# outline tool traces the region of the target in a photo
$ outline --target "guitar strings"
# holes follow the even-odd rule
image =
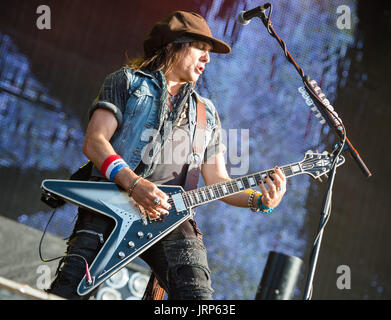
[[[241,190],[238,184],[239,180],[243,186],[246,183],[243,183],[244,179],[248,179],[250,177],[261,176],[264,172],[268,175],[275,172],[275,170],[267,170],[255,174],[242,177],[241,178],[233,179],[218,183],[209,186],[205,186],[195,190],[191,190],[186,192],[182,195],[183,199],[187,202],[188,206],[193,202],[190,197],[192,196],[196,201],[196,205],[198,201],[199,202],[206,202],[222,198],[227,195],[225,191],[221,188],[224,186],[228,187],[229,194],[237,193],[244,190],[246,190],[249,188]],[[290,168],[286,168],[287,166],[281,168],[284,174],[288,173]],[[263,179],[261,179],[255,179],[259,181]],[[201,198],[201,201],[197,200],[199,198]]]
[[[257,179],[257,176],[260,177],[265,173],[269,175],[271,173],[275,173],[275,170],[268,170],[246,176],[221,182],[210,186],[205,186],[195,190],[191,190],[183,193],[182,197],[185,202],[187,207],[191,207],[195,201],[195,205],[205,202],[211,201],[222,198],[228,194],[221,188],[225,185],[228,189],[229,193],[230,194],[236,193],[242,191],[238,185],[238,181],[244,184],[243,182],[250,177],[254,177],[257,182],[263,179]],[[282,172],[283,171],[284,175],[289,176],[293,175],[292,166],[296,164],[296,163],[281,167]],[[314,158],[306,160],[306,165],[314,165],[321,159],[317,158]],[[334,165],[338,159],[334,159],[333,163]]]

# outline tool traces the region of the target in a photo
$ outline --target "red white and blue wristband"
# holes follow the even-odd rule
[[[109,181],[113,181],[117,173],[124,168],[129,167],[122,157],[118,155],[111,155],[104,161],[101,167],[101,172]]]

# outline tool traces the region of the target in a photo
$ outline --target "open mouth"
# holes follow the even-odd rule
[[[201,66],[198,66],[196,69],[196,71],[197,73],[202,74],[205,68]]]

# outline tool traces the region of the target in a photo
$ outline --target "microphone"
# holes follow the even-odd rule
[[[239,14],[237,19],[239,23],[243,25],[247,25],[250,21],[253,18],[259,16],[259,15],[264,13],[271,5],[270,3],[267,3],[262,6],[259,6],[253,9],[246,11],[241,11]]]

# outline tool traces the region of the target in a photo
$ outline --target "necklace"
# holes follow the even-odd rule
[[[187,104],[186,104],[184,109],[181,114],[177,123],[177,126],[180,126],[182,120],[186,118],[187,106]]]
[[[167,91],[169,95],[168,99],[169,103],[169,110],[170,108],[170,103],[171,105],[171,109],[174,109],[174,107],[177,102],[179,96],[180,96],[179,92],[175,95],[172,94],[167,87]],[[178,118],[176,126],[178,126],[181,124],[182,120],[186,118],[187,116],[188,103],[186,102],[182,111]],[[171,111],[167,110],[166,119],[168,118],[168,113]]]
[[[177,95],[175,95],[171,94],[169,90],[167,90],[167,91],[169,95],[168,99],[169,101],[170,106],[171,104],[171,109],[173,109],[176,101],[177,99]]]

